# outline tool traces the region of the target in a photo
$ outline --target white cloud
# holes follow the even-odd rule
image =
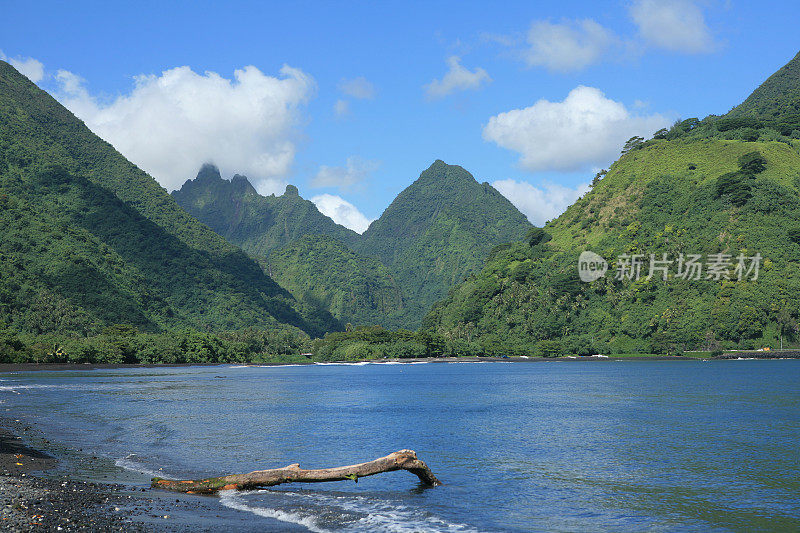
[[[713,51],[716,45],[704,18],[703,13],[696,3],[689,0],[636,0],[630,8],[631,16],[638,27],[641,37],[650,44],[655,47],[676,52],[689,53],[704,53]]]
[[[527,40],[530,46],[524,53],[524,59],[529,66],[542,66],[550,70],[564,72],[580,70],[599,61],[602,57],[617,40],[613,33],[591,19],[586,19],[556,24],[545,21],[533,21],[528,33]]]
[[[302,116],[301,107],[315,93],[314,79],[298,69],[283,66],[278,77],[265,75],[257,67],[249,66],[235,71],[233,81],[212,72],[198,74],[184,66],[165,71],[160,75],[137,75],[132,91],[107,104],[102,103],[88,93],[81,78],[68,71],[59,70],[56,77],[60,85],[59,100],[87,124],[89,128],[154,177],[168,190],[173,190],[195,175],[202,163],[211,161],[218,166],[223,175],[244,174],[250,177],[257,189],[265,194],[282,192],[296,149],[295,143]]]
[[[520,165],[528,171],[580,171],[596,166],[604,166],[617,157],[625,141],[636,134],[647,138],[659,129],[670,125],[671,121],[663,115],[632,116],[623,104],[609,99],[598,89],[579,85],[561,102],[551,102],[543,99],[526,108],[513,110],[491,117],[483,130],[483,138],[520,154]]]
[[[28,78],[34,83],[37,83],[44,78],[44,65],[39,61],[33,58],[23,58],[19,57],[13,58],[8,58],[0,49],[0,60],[6,61],[22,74]]]
[[[334,111],[337,116],[340,117],[347,115],[350,111],[350,106],[347,100],[338,99],[334,105]]]
[[[327,194],[323,194],[312,197],[311,201],[315,203],[320,212],[329,217],[335,222],[351,229],[360,234],[364,232],[368,227],[371,221],[364,216],[356,207],[339,196]]]
[[[339,90],[346,95],[350,96],[357,99],[373,99],[375,94],[375,89],[373,84],[363,77],[357,77],[357,78],[341,81],[338,86]]]
[[[485,69],[479,67],[472,71],[462,66],[458,56],[452,56],[447,59],[449,67],[448,71],[441,80],[435,80],[424,86],[428,98],[431,99],[441,98],[456,91],[475,89],[479,88],[482,84],[492,81]]]
[[[322,165],[316,175],[311,181],[311,187],[331,187],[346,188],[356,184],[364,180],[379,167],[379,162],[367,160],[355,156],[347,157],[346,166],[342,167]]]
[[[538,188],[526,182],[519,182],[512,179],[493,181],[492,186],[512,202],[533,224],[541,226],[547,221],[554,219],[564,212],[566,208],[589,190],[589,183],[581,184],[574,188],[570,188],[555,184],[544,184],[544,188]]]

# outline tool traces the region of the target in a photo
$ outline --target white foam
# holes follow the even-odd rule
[[[313,531],[326,531],[314,516],[307,516],[299,513],[249,505],[245,503],[240,495],[266,494],[288,497],[299,506],[314,505],[337,509],[355,514],[359,519],[340,530],[356,532],[368,531],[398,533],[410,533],[422,531],[431,532],[465,533],[478,532],[475,528],[464,524],[452,523],[420,510],[381,499],[354,495],[336,495],[326,493],[260,490],[235,494],[234,490],[221,493],[223,505],[236,509],[251,512],[258,515],[302,525]]]
[[[126,470],[139,473],[145,474],[151,477],[172,477],[162,471],[156,471],[148,468],[134,459],[138,456],[135,454],[128,454],[126,457],[117,459],[115,461],[115,465]]]
[[[225,506],[232,509],[253,513],[255,515],[278,520],[282,522],[291,523],[304,526],[310,531],[320,533],[326,533],[328,531],[319,527],[315,518],[311,516],[304,516],[298,513],[293,512],[289,512],[263,507],[258,507],[249,505],[243,501],[241,494],[251,494],[249,493],[238,493],[235,490],[219,492],[220,502]]]
[[[66,386],[53,385],[35,384],[31,384],[29,385],[10,385],[0,386],[0,392],[17,392],[18,390],[31,389],[37,389],[60,388],[70,388]]]
[[[315,362],[314,365],[327,366],[363,366],[371,363],[367,361],[360,361],[358,362]]]
[[[269,365],[237,365],[227,367],[230,369],[253,368],[274,368],[289,367],[293,367],[308,366],[303,364],[273,364]]]

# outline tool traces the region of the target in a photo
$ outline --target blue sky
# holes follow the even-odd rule
[[[596,171],[613,162],[623,141],[634,134],[650,133],[676,119],[725,113],[799,51],[795,36],[800,9],[798,2],[647,0],[598,2],[564,0],[557,2],[167,2],[95,3],[1,2],[0,53],[85,120],[89,126],[171,190],[193,176],[204,161],[216,162],[226,178],[238,172],[249,176],[262,193],[279,192],[291,182],[336,220],[360,230],[437,158],[466,168],[480,181],[490,181],[537,224],[554,217],[581,193]]]

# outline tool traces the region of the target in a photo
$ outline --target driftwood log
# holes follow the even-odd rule
[[[294,464],[281,468],[257,471],[246,474],[235,474],[198,480],[174,480],[159,478],[152,478],[151,487],[178,492],[204,494],[214,493],[222,490],[247,490],[293,482],[319,482],[352,480],[357,482],[359,478],[392,471],[406,470],[418,476],[421,482],[430,486],[436,486],[441,484],[426,464],[418,458],[413,450],[401,450],[378,459],[360,464],[332,468],[305,470]]]

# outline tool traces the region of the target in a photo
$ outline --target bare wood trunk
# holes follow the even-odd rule
[[[151,487],[177,492],[207,494],[223,490],[246,490],[292,482],[319,482],[352,480],[357,482],[358,478],[391,471],[406,470],[418,476],[421,481],[430,486],[436,486],[441,484],[426,464],[418,458],[413,450],[400,450],[384,457],[360,464],[332,468],[307,470],[299,468],[299,464],[293,464],[282,468],[257,471],[246,474],[235,474],[199,480],[172,480],[153,477]]]

